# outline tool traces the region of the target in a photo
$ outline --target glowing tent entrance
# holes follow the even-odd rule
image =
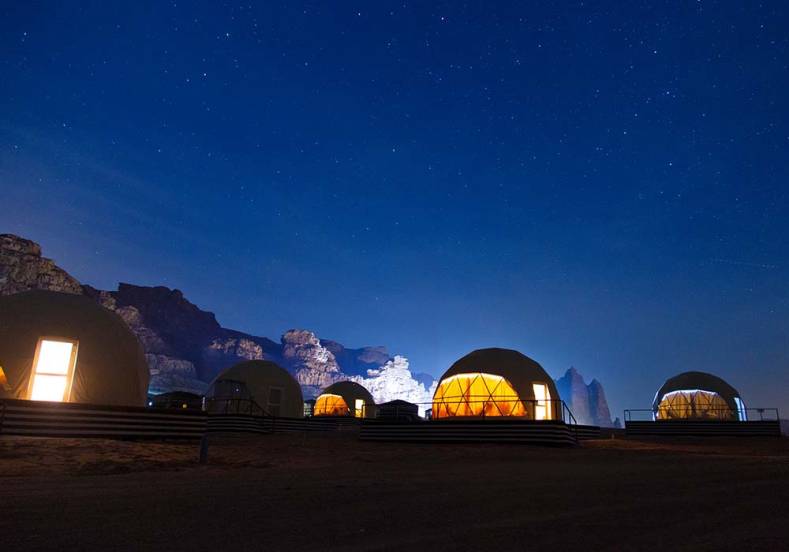
[[[350,410],[342,396],[333,394],[322,394],[317,399],[314,407],[313,414],[317,416],[323,415],[334,416],[346,416],[350,414]]]
[[[659,420],[676,419],[705,419],[728,420],[737,420],[741,418],[718,393],[696,389],[673,391],[665,394],[658,405],[655,418]]]
[[[453,417],[494,417],[499,416],[532,418],[538,420],[551,420],[550,391],[546,385],[538,383],[532,384],[535,399],[525,401],[520,398],[510,382],[501,376],[485,373],[478,372],[457,374],[442,380],[433,397],[432,414],[434,419]]]
[[[42,401],[69,402],[77,355],[78,342],[56,338],[40,338],[38,341],[28,391],[28,399]]]

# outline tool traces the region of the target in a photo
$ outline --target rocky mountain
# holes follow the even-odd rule
[[[317,396],[322,388],[338,381],[359,377],[360,372],[376,369],[387,363],[391,358],[383,347],[349,349],[334,341],[320,339],[311,331],[293,328],[282,335],[278,343],[270,339],[223,328],[212,313],[203,311],[186,299],[180,291],[162,287],[144,287],[121,283],[117,291],[97,291],[85,285],[84,292],[96,298],[106,307],[116,311],[137,334],[144,346],[151,370],[152,381],[149,389],[153,393],[175,390],[203,392],[210,381],[225,368],[242,360],[264,359],[274,361],[290,371],[301,385],[306,398]]]
[[[397,399],[401,399],[418,404],[420,415],[429,407],[438,382],[431,378],[431,383],[427,386],[416,379],[410,371],[408,359],[397,354],[393,359],[389,360],[381,367],[374,369],[369,369],[366,377],[357,376],[353,379],[368,389],[377,403],[387,402]]]
[[[608,405],[602,385],[595,378],[587,385],[581,375],[575,368],[571,366],[562,377],[556,380],[557,388],[561,397],[567,404],[579,424],[597,425],[604,427],[613,427],[614,423],[612,421]]]
[[[82,289],[80,283],[63,270],[56,266],[52,260],[42,257],[40,246],[34,242],[10,234],[0,234],[0,295],[8,295],[30,289],[46,289],[69,293],[82,294]]]

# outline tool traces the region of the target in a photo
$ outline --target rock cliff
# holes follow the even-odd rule
[[[421,415],[426,409],[431,407],[430,403],[438,382],[434,380],[427,386],[417,380],[410,371],[408,359],[397,354],[393,359],[389,360],[381,367],[367,370],[367,377],[356,376],[355,380],[370,391],[376,403],[380,403],[400,399],[417,404]]]
[[[587,385],[581,375],[575,368],[571,366],[562,377],[555,381],[561,398],[568,406],[579,424],[596,425],[603,427],[614,427],[602,385],[596,379]]]
[[[34,242],[9,234],[0,234],[0,295],[8,295],[31,289],[43,289],[76,294],[81,294],[82,290],[79,282],[63,270],[56,266],[52,260],[42,257],[40,246]]]

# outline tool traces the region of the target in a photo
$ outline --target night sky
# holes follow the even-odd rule
[[[413,370],[440,375],[455,359],[477,347],[498,346],[520,349],[557,377],[571,365],[604,383],[615,416],[627,407],[647,408],[664,378],[685,370],[714,371],[738,388],[749,405],[789,408],[789,8],[787,2],[635,2],[431,3],[345,2],[264,4],[96,2],[43,4],[25,1],[0,5],[0,232],[13,232],[41,243],[45,254],[85,283],[113,290],[119,281],[176,287],[202,308],[213,311],[224,326],[276,339],[289,327],[307,328],[349,346],[382,345],[409,358]]]

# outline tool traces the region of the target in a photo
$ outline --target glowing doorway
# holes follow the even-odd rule
[[[550,409],[551,399],[550,392],[545,384],[533,383],[533,390],[535,398],[535,420],[549,420],[552,418]]]

